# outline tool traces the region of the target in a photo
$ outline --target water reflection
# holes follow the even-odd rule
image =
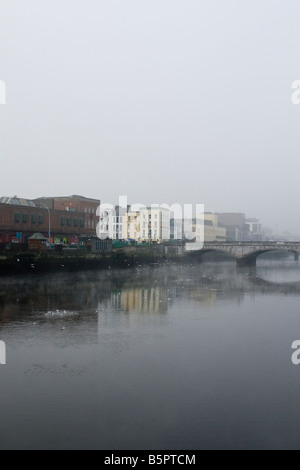
[[[141,313],[162,313],[167,311],[168,307],[168,297],[167,289],[157,286],[155,287],[135,287],[133,288],[125,287],[121,290],[113,290],[111,294],[111,307],[114,309],[118,309],[128,313],[132,311],[137,311]]]
[[[9,322],[19,322],[36,321],[64,326],[88,321],[97,323],[98,315],[103,311],[121,311],[126,313],[137,312],[147,314],[162,314],[168,312],[170,306],[183,299],[212,306],[219,301],[228,300],[239,303],[243,300],[245,293],[257,294],[278,291],[289,293],[300,293],[300,266],[291,259],[276,261],[258,260],[257,267],[238,269],[234,262],[208,263],[196,266],[171,266],[154,269],[146,267],[137,271],[107,272],[52,276],[30,277],[20,279],[2,278],[0,285],[0,320],[2,328]]]
[[[0,448],[162,449],[296,447],[300,416],[298,412],[299,370],[290,363],[291,344],[299,335],[299,306],[300,282],[280,283],[278,279],[297,279],[300,268],[286,260],[281,268],[260,260],[256,269],[237,269],[235,262],[207,263],[196,266],[168,266],[118,272],[106,271],[64,276],[35,276],[14,279],[0,278],[0,339],[7,344],[7,366],[0,368]]]
[[[300,283],[300,267],[299,260],[295,260],[293,254],[284,254],[279,257],[268,255],[258,257],[256,271],[257,276],[267,281],[280,284],[285,283]]]

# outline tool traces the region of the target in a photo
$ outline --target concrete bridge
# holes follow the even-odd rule
[[[269,252],[284,252],[293,253],[295,257],[295,261],[299,259],[300,249],[300,242],[205,242],[202,247],[196,243],[186,243],[185,248],[185,253],[188,254],[196,253],[200,256],[209,252],[221,252],[233,257],[236,258],[238,264],[243,265],[256,265],[256,258],[261,254]]]

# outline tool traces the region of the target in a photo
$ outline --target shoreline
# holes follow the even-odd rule
[[[119,269],[130,269],[144,265],[154,265],[165,264],[169,262],[184,263],[187,261],[183,255],[180,256],[156,254],[151,251],[143,254],[130,252],[130,253],[125,250],[118,250],[110,253],[100,254],[95,254],[78,252],[70,253],[48,253],[28,252],[4,255],[0,256],[0,278],[7,275],[13,275],[33,273],[53,273],[70,272],[92,270]]]

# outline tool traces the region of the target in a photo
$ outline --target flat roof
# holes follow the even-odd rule
[[[69,196],[59,196],[55,197],[51,196],[47,197],[45,196],[36,198],[35,200],[64,200],[69,199],[78,200],[82,200],[87,201],[100,203],[100,199],[87,198],[87,197],[79,195],[73,195]]]

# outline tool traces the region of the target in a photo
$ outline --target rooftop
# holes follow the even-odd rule
[[[8,204],[21,206],[30,207],[37,207],[34,201],[22,198],[19,198],[16,196],[12,197],[1,197],[0,199],[0,203],[4,204]]]
[[[37,232],[38,233],[34,233],[30,238],[29,236],[28,240],[43,240],[41,241],[47,240],[42,234]]]
[[[57,200],[71,200],[69,199],[78,200],[82,200],[87,201],[100,203],[98,202],[101,202],[97,199],[89,198],[84,196],[78,195],[70,195],[72,196],[68,196],[48,197],[40,197],[35,199],[38,200],[52,200],[50,199]]]

